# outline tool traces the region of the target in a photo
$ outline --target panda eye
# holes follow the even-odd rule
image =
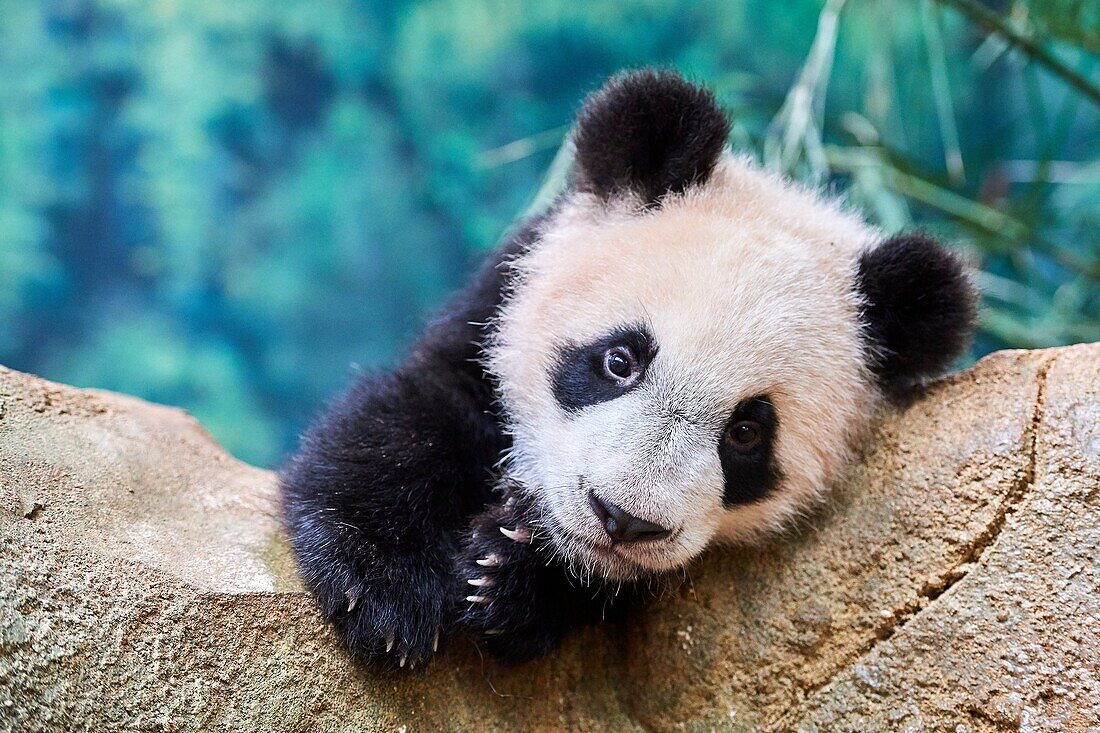
[[[636,358],[630,348],[622,344],[608,349],[604,352],[602,360],[603,375],[610,380],[621,383],[626,382],[635,377],[639,370]]]
[[[620,397],[642,384],[649,367],[657,353],[657,346],[654,338],[644,326],[625,326],[614,330],[592,342],[563,344],[557,355],[557,362],[551,375],[553,396],[564,410],[570,413]]]
[[[751,420],[743,420],[732,424],[726,429],[725,439],[726,443],[736,450],[742,452],[750,452],[756,449],[762,441],[763,429],[759,423]]]
[[[727,420],[718,440],[718,453],[725,481],[723,500],[726,506],[738,506],[751,504],[761,500],[780,483],[782,475],[777,459],[776,445],[780,421],[775,407],[769,394],[761,394],[741,402]]]

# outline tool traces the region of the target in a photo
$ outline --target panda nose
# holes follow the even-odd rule
[[[640,518],[633,515],[611,502],[600,498],[593,493],[589,493],[589,502],[594,512],[599,519],[605,531],[613,542],[651,541],[665,538],[671,534],[670,530],[658,524]]]

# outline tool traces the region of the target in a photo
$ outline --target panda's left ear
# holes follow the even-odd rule
[[[576,186],[605,200],[621,194],[636,194],[647,205],[658,204],[668,193],[679,193],[692,184],[704,182],[710,175],[722,152],[730,130],[728,119],[709,90],[690,83],[673,71],[644,69],[619,74],[587,98],[579,115],[572,137],[576,150],[572,179]]]
[[[893,390],[942,372],[961,355],[969,344],[975,320],[977,294],[962,260],[934,239],[922,233],[910,233],[895,236],[862,253],[858,262],[857,287],[863,301],[862,314],[870,363],[883,388]]]

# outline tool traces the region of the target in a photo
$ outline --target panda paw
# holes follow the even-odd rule
[[[345,568],[330,574],[325,582],[315,587],[315,594],[323,600],[324,610],[356,658],[395,669],[413,669],[428,662],[438,650],[448,617],[453,618],[454,606],[449,591],[452,582],[449,572],[434,568],[422,558],[414,559],[388,558],[371,564],[369,572],[355,572]]]
[[[480,636],[491,653],[508,661],[521,661],[540,656],[555,647],[571,624],[567,610],[568,598],[582,591],[572,587],[564,567],[551,562],[550,547],[525,520],[523,511],[513,501],[491,507],[473,520],[469,537],[457,560],[457,573],[460,586],[456,593],[460,600],[459,626],[467,632]]]

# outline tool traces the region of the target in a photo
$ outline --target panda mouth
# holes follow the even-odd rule
[[[617,557],[629,560],[633,550],[650,556],[654,548],[669,547],[674,546],[682,531],[680,527],[668,536],[656,541],[648,541],[641,543],[616,541],[612,540],[606,545],[597,543],[582,537],[568,533],[571,539],[583,545],[585,549],[605,554],[609,557]]]
[[[612,543],[608,545],[597,543],[588,538],[567,530],[562,530],[560,544],[569,556],[574,556],[596,562],[606,576],[611,577],[644,574],[655,574],[670,569],[668,559],[671,553],[660,551],[673,548],[682,531],[681,527],[668,537],[656,543],[650,542],[640,544],[630,543]]]
[[[539,523],[555,554],[569,566],[572,573],[583,580],[595,575],[611,580],[629,580],[662,573],[681,566],[688,560],[683,555],[682,539],[688,529],[682,523],[664,537],[635,541],[615,541],[604,532],[603,525],[594,525],[596,516],[589,511],[580,511],[581,516],[570,514],[560,517],[554,507],[545,507]],[[583,477],[578,481],[582,495],[588,495]],[[585,501],[584,510],[589,510],[589,503]]]

